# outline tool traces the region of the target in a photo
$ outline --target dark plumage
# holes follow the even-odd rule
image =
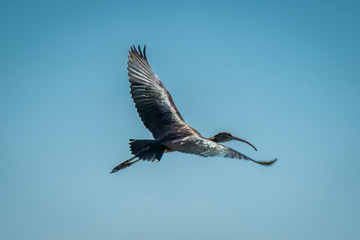
[[[233,140],[241,141],[246,143],[256,149],[252,144],[227,132],[221,132],[209,138],[202,137],[200,133],[186,124],[175,105],[170,94],[151,68],[147,60],[145,52],[145,46],[142,51],[139,45],[137,48],[133,46],[130,48],[127,65],[130,85],[130,92],[138,113],[144,125],[153,134],[154,140],[138,140],[130,139],[130,148],[131,152],[134,156],[115,167],[111,172],[112,173],[130,166],[140,160],[157,161],[159,162],[164,152],[169,152],[176,151],[194,154],[205,157],[220,156],[228,158],[234,158],[248,160],[264,165],[269,165],[275,162],[277,159],[270,161],[256,161],[228,147],[217,143]]]

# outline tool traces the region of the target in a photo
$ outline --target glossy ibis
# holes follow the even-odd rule
[[[170,94],[154,72],[152,70],[147,60],[145,49],[145,45],[142,51],[140,47],[131,46],[129,53],[127,67],[130,85],[130,92],[138,113],[143,123],[147,129],[151,131],[154,139],[150,140],[140,140],[130,139],[130,148],[131,152],[134,156],[112,169],[111,173],[113,173],[130,166],[140,160],[154,161],[159,162],[164,152],[177,151],[199,155],[204,157],[223,156],[221,157],[249,160],[262,165],[270,165],[278,159],[270,161],[256,161],[230,148],[218,143],[234,140],[240,141],[248,144],[256,150],[252,144],[227,132],[221,132],[211,137],[207,138],[202,137],[200,133],[185,123],[185,122],[175,105]]]

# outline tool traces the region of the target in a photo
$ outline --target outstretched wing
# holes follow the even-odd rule
[[[278,159],[276,159],[269,161],[259,161],[255,160],[228,147],[206,139],[200,138],[196,138],[192,137],[181,141],[177,143],[179,147],[175,150],[186,153],[194,154],[205,157],[210,157],[219,156],[227,158],[233,158],[240,159],[249,160],[262,165],[270,165]]]
[[[129,52],[128,63],[128,72],[131,91],[130,89],[131,94],[139,115],[146,128],[150,130],[155,138],[161,133],[160,129],[167,125],[181,122],[184,123],[184,121],[176,107],[171,96],[163,84],[152,70],[147,60],[145,53],[145,46],[142,52],[139,45],[137,50],[136,47],[132,46]]]

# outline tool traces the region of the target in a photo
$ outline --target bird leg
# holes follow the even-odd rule
[[[118,166],[114,167],[110,173],[113,173],[125,168],[126,168],[139,161],[141,159],[138,159],[134,161],[131,162],[131,160],[135,159],[137,157],[135,156],[119,164]]]

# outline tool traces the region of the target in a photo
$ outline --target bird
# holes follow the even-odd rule
[[[146,55],[146,44],[143,48],[132,45],[130,47],[127,64],[127,68],[130,85],[130,93],[140,118],[146,128],[151,132],[154,139],[130,139],[130,150],[133,156],[127,160],[114,167],[110,173],[114,173],[118,171],[126,168],[141,160],[145,160],[153,162],[159,162],[165,152],[166,153],[175,151],[198,155],[204,157],[211,157],[218,156],[228,158],[247,160],[263,165],[269,166],[275,162],[277,158],[270,161],[257,161],[220,143],[227,142],[233,140],[243,142],[249,145],[255,150],[258,151],[251,143],[243,139],[237,137],[228,132],[220,132],[211,137],[207,138],[203,137],[200,133],[186,123],[177,108],[170,94],[158,77],[153,71],[149,64]]]

